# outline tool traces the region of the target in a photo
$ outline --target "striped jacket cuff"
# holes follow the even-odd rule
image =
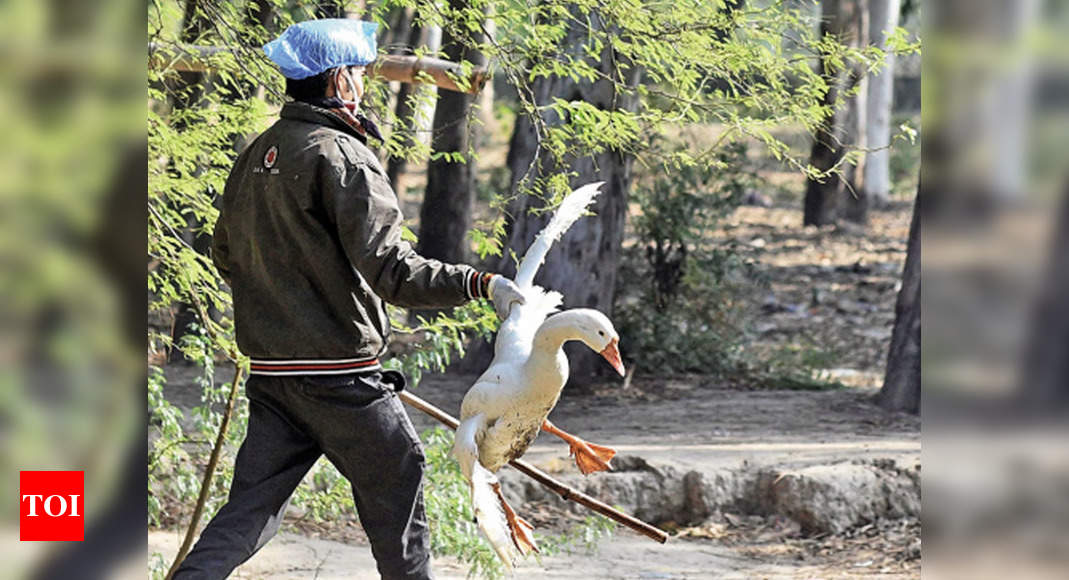
[[[469,299],[485,298],[489,298],[489,287],[490,281],[495,274],[489,273],[479,272],[475,270],[470,270],[465,279],[465,284],[466,294]]]

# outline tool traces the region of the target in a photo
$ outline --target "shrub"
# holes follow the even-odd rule
[[[733,244],[715,244],[709,237],[718,222],[740,205],[744,195],[762,183],[748,160],[745,144],[728,145],[710,166],[659,166],[651,174],[637,176],[632,196],[643,211],[631,221],[636,243],[625,250],[620,280],[641,281],[620,286],[615,313],[626,346],[626,356],[641,368],[681,372],[721,373],[735,368],[744,334],[747,304],[745,298],[759,282],[752,263],[744,259]]]

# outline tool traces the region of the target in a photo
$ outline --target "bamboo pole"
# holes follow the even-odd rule
[[[478,94],[488,78],[486,67],[473,67],[465,74],[460,64],[437,58],[406,55],[380,55],[367,69],[368,76],[380,80],[417,84],[421,83],[432,84],[443,89],[472,94]],[[149,46],[149,68],[168,68],[180,72],[207,72],[212,68],[206,60],[214,55],[233,50],[227,47],[198,46],[192,45],[182,46],[176,54],[168,54],[166,59],[153,42]]]
[[[573,501],[622,524],[662,544],[667,541],[668,533],[648,523],[626,514],[555,479],[547,473],[520,459],[509,461],[510,465],[560,495],[563,499]],[[430,403],[406,391],[398,393],[402,401],[425,413],[454,430],[458,427],[459,423],[456,419]]]

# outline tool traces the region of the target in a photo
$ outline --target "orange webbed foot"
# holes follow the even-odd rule
[[[528,522],[519,516],[515,516],[509,523],[513,541],[517,548],[525,556],[532,551],[536,553],[540,553],[533,536],[533,526]]]
[[[611,459],[617,454],[616,450],[608,447],[595,444],[581,440],[578,440],[570,446],[571,453],[575,458],[576,463],[581,472],[586,475],[599,471],[610,471],[612,468],[610,464]]]
[[[521,517],[519,517],[505,499],[499,484],[494,484],[493,488],[498,497],[505,515],[512,539],[514,544],[521,554],[525,556],[532,551],[536,553],[540,553],[534,540],[533,533],[533,526]]]
[[[557,427],[546,418],[543,422],[542,429],[559,437],[569,444],[571,455],[575,457],[577,466],[584,475],[588,475],[597,471],[608,471],[612,469],[609,463],[617,452],[612,448],[591,443],[564,431]]]

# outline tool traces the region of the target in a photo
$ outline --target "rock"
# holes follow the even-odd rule
[[[742,200],[742,204],[746,205],[762,207],[772,207],[773,203],[769,197],[759,192],[752,191],[745,194]]]
[[[835,270],[839,272],[867,275],[873,273],[873,268],[865,263],[863,259],[859,259],[853,264],[849,266],[842,265],[835,267]]]
[[[632,471],[645,471],[654,473],[660,475],[658,469],[650,464],[642,457],[634,455],[618,455],[613,460],[613,473]]]
[[[884,517],[896,518],[920,515],[919,478],[895,469],[882,469],[874,465],[858,464],[836,464],[812,466],[770,477],[766,473],[762,478],[760,494],[767,502],[764,508],[771,514],[781,514],[796,520],[806,534],[839,533],[859,524],[871,522]]]
[[[827,301],[828,297],[828,293],[823,289],[814,285],[811,290],[810,306],[819,306]]]
[[[711,515],[712,511],[707,502],[704,487],[704,483],[702,474],[696,471],[688,471],[683,478],[683,487],[684,499],[683,514],[686,522],[700,523]]]
[[[889,339],[892,333],[892,328],[888,327],[864,328],[854,329],[854,334],[861,337],[879,340],[885,340]]]
[[[756,322],[753,327],[754,332],[759,335],[762,335],[773,332],[778,329],[778,325],[774,323],[770,322]]]
[[[866,228],[862,225],[847,221],[843,221],[836,224],[833,230],[836,234],[855,237],[864,237],[867,233]]]
[[[697,525],[717,513],[733,513],[767,517],[786,517],[796,522],[805,534],[837,533],[884,518],[918,517],[920,512],[920,481],[918,472],[900,469],[890,460],[810,466],[791,471],[782,471],[766,468],[758,470],[745,463],[734,469],[721,469],[704,473],[693,470],[684,471],[671,466],[651,464],[641,457],[624,455],[612,460],[616,471],[583,477],[577,473],[555,475],[563,483],[646,521],[657,524]],[[528,502],[559,501],[561,506],[575,513],[584,513],[585,508],[574,502],[565,502],[554,493],[514,470],[503,470],[498,473],[508,500],[515,506]]]
[[[859,304],[849,299],[844,298],[836,301],[836,311],[841,314],[846,314],[860,312],[861,308]]]
[[[771,314],[788,311],[787,306],[779,302],[775,295],[769,293],[762,302],[761,307],[762,313]]]

